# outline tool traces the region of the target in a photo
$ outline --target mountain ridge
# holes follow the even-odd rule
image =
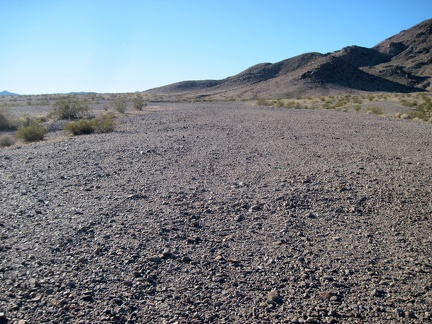
[[[316,52],[305,53],[274,63],[259,63],[235,75],[219,80],[199,80],[183,81],[145,91],[145,93],[163,95],[173,95],[190,97],[241,98],[264,97],[280,97],[310,93],[324,94],[329,92],[350,91],[414,92],[427,91],[432,91],[432,19],[428,19],[410,28],[388,38],[371,48],[356,46],[348,46],[334,52],[323,54]]]
[[[0,94],[0,96],[19,96],[21,95],[17,94],[7,91],[1,91]]]

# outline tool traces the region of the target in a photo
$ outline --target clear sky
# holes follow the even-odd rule
[[[340,0],[135,0],[0,0],[0,89],[21,94],[65,93],[75,91],[114,92],[131,92],[140,91],[184,80],[220,79],[236,74],[257,63],[269,62],[273,63],[302,53],[314,51],[324,53],[334,51],[350,45],[371,47],[383,40],[426,19],[432,18],[432,0],[364,0],[360,1]]]

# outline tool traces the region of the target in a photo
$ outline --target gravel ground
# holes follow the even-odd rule
[[[426,124],[356,113],[345,113],[323,110],[290,110],[253,107],[240,103],[196,104],[168,104],[166,108],[146,114],[123,116],[118,132],[66,138],[51,138],[44,142],[0,150],[1,207],[0,214],[0,323],[337,323],[432,323],[432,217],[431,188],[432,162],[432,127]]]

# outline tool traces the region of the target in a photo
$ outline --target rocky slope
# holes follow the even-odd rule
[[[432,74],[432,58],[431,54],[432,40],[432,19],[423,22],[380,43],[372,49],[355,46],[351,46],[335,52],[326,54],[314,53],[306,53],[274,64],[268,63],[258,64],[234,76],[221,80],[185,81],[154,89],[148,90],[148,94],[169,95],[187,95],[191,97],[202,97],[209,96],[217,98],[239,97],[243,98],[260,97],[285,97],[289,95],[325,93],[332,91],[373,91],[406,92],[432,90],[431,82]]]
[[[55,133],[44,142],[0,150],[0,323],[163,323],[432,323],[432,214],[430,176],[432,172],[431,126],[422,123],[326,110],[295,110],[259,108],[235,102],[218,104],[173,104],[149,114],[126,115],[116,133],[58,139]]]

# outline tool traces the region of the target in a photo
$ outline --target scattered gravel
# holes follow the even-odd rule
[[[432,153],[432,128],[426,124],[362,114],[319,110],[292,110],[260,108],[234,103],[168,104],[167,109],[123,117],[121,129],[114,133],[73,137],[0,150],[0,239],[0,323],[269,323],[333,323],[432,322],[432,210],[431,197]]]

